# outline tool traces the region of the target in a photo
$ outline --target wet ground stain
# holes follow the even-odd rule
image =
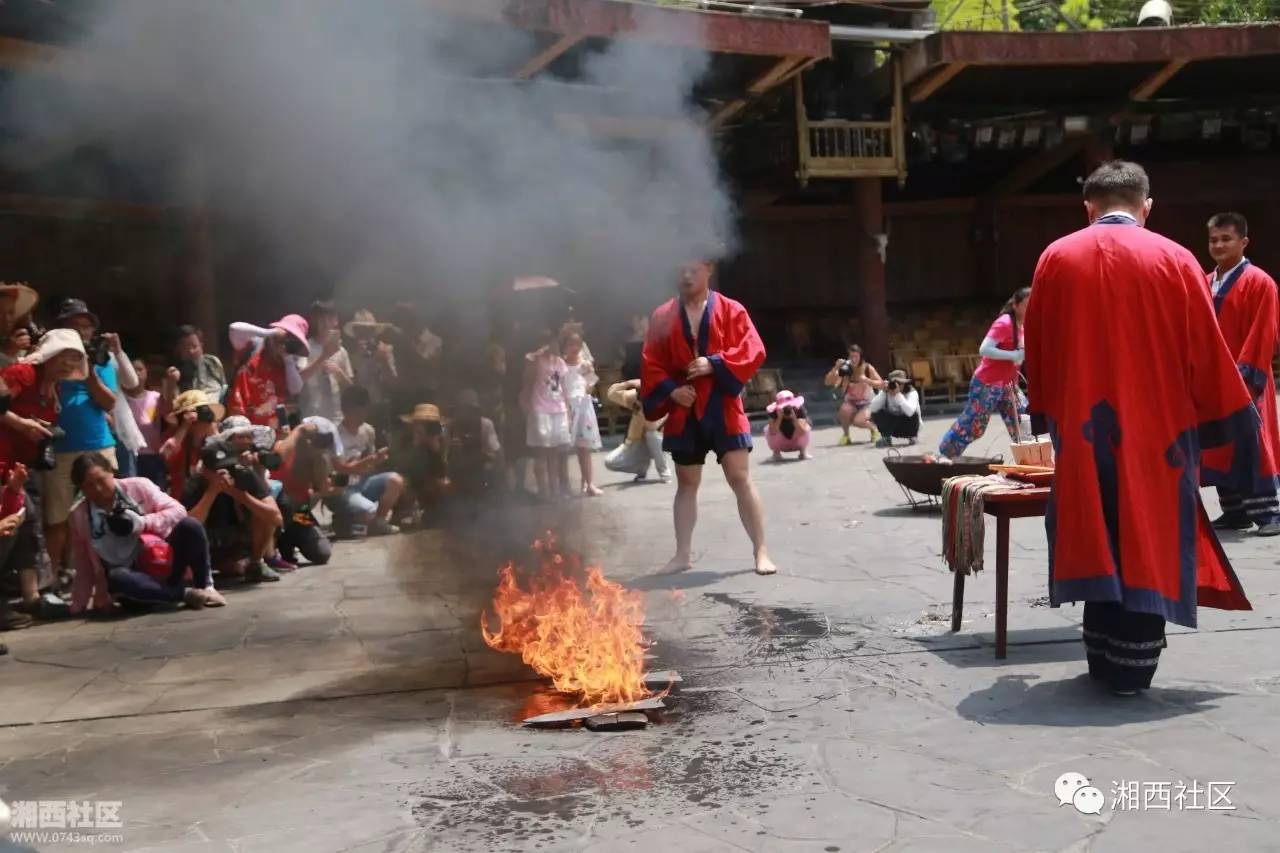
[[[692,810],[713,811],[727,806],[765,813],[780,790],[805,790],[822,782],[799,755],[779,748],[785,739],[781,732],[770,732],[766,717],[718,693],[689,693],[670,699],[671,707],[645,730],[610,734],[573,730],[530,731],[530,737],[553,738],[564,745],[565,753],[477,759],[458,763],[448,784],[417,786],[410,792],[413,814],[421,825],[431,827],[437,838],[466,838],[468,844],[491,850],[522,850],[554,847],[581,838],[588,830],[596,841],[607,830],[611,835],[651,823],[655,812],[679,821]]]
[[[804,650],[816,642],[829,637],[832,633],[829,622],[824,616],[808,611],[782,607],[754,605],[723,593],[704,593],[705,597],[715,602],[733,607],[737,612],[737,634],[753,639],[761,652],[776,654],[792,653]]]

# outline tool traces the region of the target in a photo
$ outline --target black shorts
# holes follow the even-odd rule
[[[717,464],[722,464],[725,455],[734,450],[751,450],[750,443],[745,447],[729,447],[722,449],[717,447],[714,435],[710,433],[695,421],[693,425],[695,436],[694,448],[690,450],[674,450],[669,451],[675,464],[679,466],[701,466],[705,464],[707,453],[715,452]]]

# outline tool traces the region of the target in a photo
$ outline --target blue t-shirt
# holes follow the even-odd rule
[[[54,450],[58,453],[79,453],[114,447],[116,443],[111,431],[106,412],[93,403],[85,380],[70,380],[59,383],[59,396],[61,407],[57,424],[66,433],[65,437],[54,443]],[[93,368],[105,386],[116,394],[120,394],[115,364],[113,360],[106,365]]]

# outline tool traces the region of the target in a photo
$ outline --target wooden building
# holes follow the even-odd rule
[[[1208,264],[1204,223],[1216,211],[1233,208],[1249,217],[1254,238],[1249,254],[1264,267],[1280,268],[1280,180],[1280,25],[1260,25],[1040,33],[899,33],[898,43],[881,42],[879,66],[856,81],[859,89],[875,93],[868,115],[833,119],[795,108],[798,86],[727,131],[728,162],[742,191],[745,254],[723,273],[723,287],[770,319],[772,340],[782,343],[790,326],[803,325],[818,346],[838,347],[840,335],[856,335],[880,363],[887,363],[890,337],[910,337],[912,325],[972,303],[988,311],[1030,280],[1041,250],[1054,239],[1084,225],[1079,183],[1095,164],[1117,156],[1140,161],[1151,172],[1155,208],[1149,225],[1190,248]],[[802,186],[805,162],[823,153],[822,145],[838,153]]]

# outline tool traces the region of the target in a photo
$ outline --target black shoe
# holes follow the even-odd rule
[[[1212,522],[1212,528],[1220,530],[1246,530],[1252,527],[1253,523],[1244,517],[1224,514]]]
[[[1271,523],[1261,524],[1255,532],[1254,530],[1255,535],[1262,537],[1267,537],[1280,536],[1280,522],[1269,522]]]

